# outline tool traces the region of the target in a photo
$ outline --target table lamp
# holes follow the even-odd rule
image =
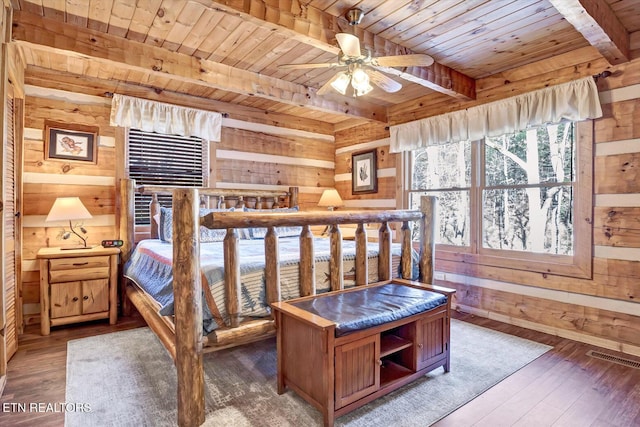
[[[318,206],[323,207],[327,207],[331,211],[335,210],[335,208],[342,206],[343,202],[337,190],[335,189],[326,189],[323,193],[318,203]]]
[[[82,237],[88,233],[82,225],[73,227],[72,220],[90,219],[92,216],[83,204],[79,197],[58,197],[55,201],[45,221],[45,222],[62,221],[69,221],[69,231],[66,231],[63,227],[62,239],[67,240],[73,233],[84,243],[80,248],[91,249],[87,246],[86,237]],[[75,247],[73,248],[60,248],[63,249],[79,249]],[[77,227],[82,234],[75,230]]]

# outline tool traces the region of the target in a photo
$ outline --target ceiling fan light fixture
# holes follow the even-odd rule
[[[373,90],[373,87],[369,84],[367,84],[367,86],[363,88],[355,89],[355,96],[362,96],[367,94]]]
[[[370,85],[370,80],[368,75],[362,68],[358,67],[354,69],[352,74],[351,83],[353,87],[356,91],[361,92],[367,89]]]
[[[348,74],[344,72],[340,72],[336,79],[331,83],[331,85],[335,90],[345,96],[346,92],[346,91],[351,79],[349,74]]]

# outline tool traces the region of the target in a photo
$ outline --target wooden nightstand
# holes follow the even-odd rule
[[[49,335],[51,326],[55,326],[85,321],[108,318],[110,324],[115,324],[117,320],[117,278],[119,249],[99,246],[89,249],[76,249],[62,250],[58,248],[43,248],[38,251],[37,256],[40,261],[41,335]]]

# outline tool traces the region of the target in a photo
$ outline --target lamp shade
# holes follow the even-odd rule
[[[67,221],[92,218],[92,216],[81,201],[79,197],[61,197],[56,199],[45,221],[47,222],[58,221]]]
[[[323,207],[338,207],[343,205],[343,202],[337,190],[335,189],[326,189],[323,193],[318,203],[318,206]]]

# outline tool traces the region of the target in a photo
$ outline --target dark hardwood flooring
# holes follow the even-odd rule
[[[437,423],[436,427],[487,426],[573,426],[577,427],[598,426],[640,426],[640,370],[587,356],[587,351],[591,349],[640,362],[640,358],[635,358],[608,350],[466,314],[456,313],[455,318],[550,345],[555,348]],[[0,426],[64,426],[64,414],[60,412],[27,413],[11,411],[13,403],[52,403],[65,401],[66,362],[66,344],[68,340],[144,326],[144,321],[138,316],[119,318],[117,325],[111,326],[103,321],[53,328],[50,337],[40,337],[38,326],[29,326],[20,338],[18,351],[8,364],[8,383],[0,400]]]

